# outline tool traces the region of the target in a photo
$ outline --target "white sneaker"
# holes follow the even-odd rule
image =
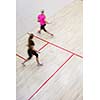
[[[37,33],[41,34],[41,32],[39,30]]]
[[[43,66],[43,64],[38,64],[38,66]]]
[[[24,65],[26,64],[22,63],[23,66],[26,66]]]
[[[54,37],[54,34],[51,34],[52,37]]]

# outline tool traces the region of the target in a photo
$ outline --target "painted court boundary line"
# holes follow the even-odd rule
[[[70,55],[68,59],[55,71],[43,84],[30,96],[28,100],[31,100],[34,95],[47,83],[59,70],[71,59],[74,54],[73,54],[71,55]]]
[[[52,45],[58,48],[68,52],[81,58],[84,58],[82,56],[78,54],[66,49],[62,47],[50,42],[37,36],[34,36],[39,39]]]
[[[18,54],[15,55],[24,60],[27,60],[25,58]]]
[[[48,42],[38,50],[39,52],[41,50],[48,45]]]

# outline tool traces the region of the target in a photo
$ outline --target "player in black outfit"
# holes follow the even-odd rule
[[[31,34],[27,33],[30,35],[28,41],[28,52],[27,50],[28,54],[29,57],[22,63],[25,67],[24,63],[31,59],[34,54],[36,57],[37,64],[40,66],[42,66],[42,64],[40,64],[39,59],[37,51],[38,53],[38,51],[34,49],[35,44],[33,40],[32,42],[32,40],[34,36],[35,35]]]

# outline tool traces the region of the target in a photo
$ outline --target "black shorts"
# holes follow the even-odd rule
[[[31,49],[28,49],[28,52],[29,58],[27,59],[31,59],[34,54],[38,59],[38,55],[37,52]]]
[[[46,24],[43,25],[42,26],[41,24],[40,29],[45,31],[46,33],[47,31],[45,28]]]

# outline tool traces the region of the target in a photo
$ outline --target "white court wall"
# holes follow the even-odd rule
[[[37,22],[36,19],[37,14],[39,13],[41,9],[44,9],[46,13],[47,17],[49,17],[53,15],[59,10],[61,9],[66,5],[72,2],[73,1],[75,0],[16,0],[16,35],[17,39],[21,37],[24,33],[31,30],[36,27]]]

